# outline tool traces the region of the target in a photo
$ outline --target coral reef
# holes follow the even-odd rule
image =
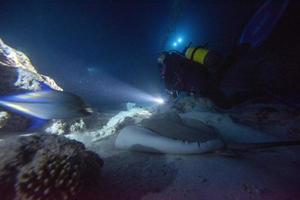
[[[79,121],[72,124],[71,124],[70,128],[70,132],[72,133],[81,131],[85,129],[86,128],[85,121],[84,123],[83,119],[80,119]]]
[[[105,126],[99,130],[92,133],[95,141],[101,140],[101,139],[114,134],[118,132],[121,129],[126,126],[140,123],[142,120],[151,117],[152,113],[150,110],[143,108],[138,107],[134,107],[126,111],[122,111],[117,114],[110,119]]]
[[[4,127],[6,124],[9,117],[9,114],[7,112],[1,111],[0,112],[0,128]]]
[[[62,135],[62,134],[66,133],[67,129],[66,126],[67,128],[67,124],[62,120],[54,120],[52,124],[48,127],[45,130],[45,132],[58,135]]]
[[[92,187],[98,180],[103,163],[102,159],[96,154],[86,150],[83,144],[60,136],[52,135],[31,135],[16,138],[12,137],[0,143],[1,152],[0,153],[0,192],[3,199],[16,199],[20,200],[35,199],[59,200],[60,199],[80,199],[80,197],[87,189],[87,187]]]
[[[66,134],[74,133],[78,132],[83,131],[86,129],[86,125],[83,119],[78,119],[74,120],[53,120],[50,124],[45,130],[45,132],[53,134],[61,135]]]

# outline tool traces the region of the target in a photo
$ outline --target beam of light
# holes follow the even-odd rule
[[[164,99],[163,99],[159,97],[158,97],[154,99],[155,102],[159,104],[164,104],[165,103]]]
[[[89,80],[93,83],[93,87],[88,87],[88,85],[79,81],[79,88],[75,89],[78,91],[82,91],[82,96],[93,96],[93,101],[99,99],[99,102],[109,102],[113,104],[118,103],[132,102],[139,103],[145,103],[162,104],[163,100],[156,94],[151,94],[148,92],[142,90],[111,76],[103,71],[102,73],[96,76],[88,76]]]
[[[176,47],[178,45],[177,42],[174,42],[173,45],[173,47]]]
[[[182,38],[180,36],[177,40],[178,43],[181,43],[182,42]]]
[[[0,104],[3,106],[7,108],[11,108],[18,111],[29,114],[31,114],[31,111],[23,106],[21,105],[23,104],[18,105],[18,101],[17,103],[13,103],[2,101],[0,101]]]

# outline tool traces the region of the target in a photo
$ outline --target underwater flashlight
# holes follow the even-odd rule
[[[154,101],[159,104],[164,104],[165,103],[164,99],[157,97],[159,98],[155,98]]]
[[[177,46],[177,42],[174,42],[173,45],[175,48]]]
[[[182,42],[182,38],[181,37],[177,39],[177,42],[180,43]]]

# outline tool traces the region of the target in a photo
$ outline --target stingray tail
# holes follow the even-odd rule
[[[297,140],[293,141],[285,141],[275,142],[257,143],[236,143],[228,144],[227,147],[228,149],[233,150],[244,151],[260,149],[272,148],[277,147],[294,146],[300,146],[300,140]]]

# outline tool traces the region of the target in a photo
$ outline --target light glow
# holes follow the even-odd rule
[[[154,101],[159,104],[164,104],[165,103],[164,99],[163,99],[159,97],[157,98],[155,98]]]
[[[177,46],[177,42],[174,42],[173,45],[175,48]]]
[[[112,104],[116,104],[128,102],[142,103],[161,104],[163,100],[158,100],[158,97],[162,97],[157,93],[154,94],[144,90],[122,81],[113,77],[109,74],[101,70],[101,73],[94,76],[89,77],[89,80],[94,83],[95,87],[89,87],[87,88],[85,84],[80,84],[81,90],[85,92],[82,96],[93,94],[95,99],[99,99],[103,102],[108,102]],[[152,91],[158,91],[157,89]]]
[[[182,42],[182,38],[181,37],[177,39],[177,42],[180,43]]]

